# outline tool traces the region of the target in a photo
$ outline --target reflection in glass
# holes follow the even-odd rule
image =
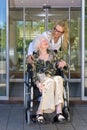
[[[81,50],[80,48],[81,42],[81,38],[80,40],[81,36],[80,38],[81,34],[80,35],[81,30],[81,9],[79,8],[71,8],[71,12],[70,27],[70,74],[71,78],[80,78],[81,68],[81,61],[80,63],[81,56],[80,58],[81,53],[80,55],[81,51],[79,50]]]
[[[10,17],[9,22],[10,20],[9,29],[10,27],[9,32],[10,37],[9,42],[9,69],[10,79],[19,78],[23,78],[23,38],[21,38],[21,34],[23,29],[23,9],[19,9],[21,10],[15,10],[17,11],[13,10],[12,11],[10,10],[9,14],[10,12]],[[15,19],[15,16],[18,16],[18,18],[20,17],[20,19],[19,19]],[[20,35],[20,40],[19,37],[19,33]],[[20,45],[20,49],[19,47]]]

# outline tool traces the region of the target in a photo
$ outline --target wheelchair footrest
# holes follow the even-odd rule
[[[68,107],[64,107],[63,110],[63,114],[67,121],[70,121],[70,117],[69,108]]]

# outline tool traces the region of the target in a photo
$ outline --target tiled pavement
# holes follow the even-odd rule
[[[31,122],[31,124],[30,125],[26,124],[25,117],[25,109],[23,105],[24,104],[0,104],[0,130],[87,130],[87,107],[86,103],[85,105],[74,105],[70,106],[70,109],[71,121],[64,124],[54,124],[50,123],[50,124],[41,125],[35,124]]]

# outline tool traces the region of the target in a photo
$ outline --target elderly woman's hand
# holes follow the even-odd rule
[[[33,62],[34,64],[33,55],[29,55],[28,58],[28,63],[32,64]]]
[[[62,60],[58,62],[58,68],[65,68],[63,67],[67,66],[66,62],[63,60]]]

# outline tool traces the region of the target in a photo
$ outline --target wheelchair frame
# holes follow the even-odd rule
[[[25,97],[24,101],[25,111],[25,115],[26,123],[29,124],[30,124],[31,118],[31,116],[33,112],[34,106],[33,107],[34,103],[34,89],[33,74],[32,67],[29,63],[28,65],[26,74],[25,78],[26,77],[25,81],[24,96]],[[66,121],[70,121],[69,106],[69,83],[67,77],[63,72],[63,69],[62,71],[64,82],[64,96],[63,94],[64,102],[63,113],[64,117],[68,120]]]

